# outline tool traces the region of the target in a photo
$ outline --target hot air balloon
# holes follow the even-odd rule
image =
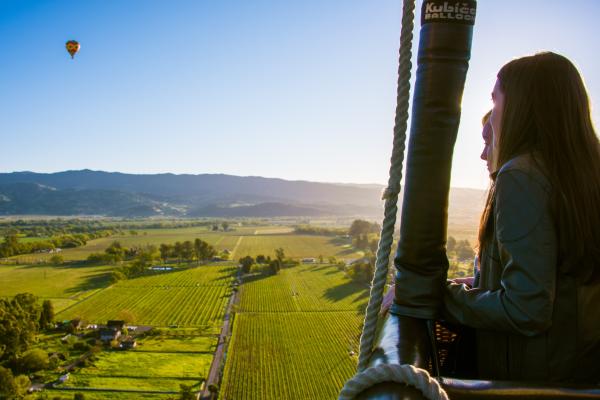
[[[74,55],[78,52],[80,48],[80,44],[76,41],[74,40],[70,40],[66,42],[66,48],[69,53],[71,56],[71,58],[74,58]]]

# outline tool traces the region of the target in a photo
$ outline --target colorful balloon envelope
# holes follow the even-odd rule
[[[71,56],[71,58],[74,58],[74,55],[78,52],[80,48],[80,44],[76,41],[74,40],[70,40],[66,42],[66,48],[69,53]]]

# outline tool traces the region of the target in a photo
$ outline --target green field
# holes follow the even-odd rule
[[[125,247],[152,245],[158,246],[162,243],[172,244],[178,241],[192,240],[199,238],[214,246],[218,251],[229,250],[233,252],[232,258],[236,259],[248,255],[255,256],[259,254],[274,256],[274,249],[281,247],[286,251],[286,256],[292,258],[317,257],[321,254],[325,257],[332,256],[345,259],[361,257],[362,253],[354,251],[350,245],[350,241],[331,237],[311,235],[298,235],[291,233],[292,228],[279,226],[261,226],[259,227],[239,227],[227,232],[220,231],[214,232],[205,227],[200,227],[173,229],[153,229],[139,230],[135,236],[129,233],[91,240],[84,246],[75,248],[63,249],[60,254],[67,261],[78,261],[85,260],[90,254],[102,252],[114,241],[118,241]],[[33,264],[48,261],[53,254],[41,253],[15,256],[10,259],[21,264]]]
[[[91,392],[85,391],[52,389],[47,392],[48,396],[48,399],[54,399],[55,397],[62,400],[72,400],[75,393],[83,393],[86,400],[159,400],[168,400],[173,399],[174,395],[166,395],[143,393],[138,394],[132,393],[110,391],[102,392]]]
[[[355,250],[347,238],[326,236],[293,234],[293,227],[266,224],[255,226],[231,226],[236,230],[214,232],[207,227],[171,229],[140,229],[136,235],[126,234],[93,240],[80,248],[64,249],[61,254],[69,263],[60,266],[38,265],[0,265],[0,296],[11,296],[23,292],[30,292],[43,299],[51,299],[57,312],[56,321],[79,317],[91,323],[105,323],[110,319],[128,319],[131,324],[159,326],[158,335],[142,338],[137,348],[127,351],[102,350],[92,365],[73,372],[66,386],[73,388],[99,388],[108,392],[84,392],[87,400],[162,399],[174,398],[176,394],[125,393],[117,391],[130,389],[176,393],[180,384],[194,385],[196,390],[210,366],[227,304],[233,292],[232,284],[237,273],[236,260],[246,255],[255,256],[259,254],[274,257],[276,248],[284,248],[286,258],[317,258],[347,260],[361,257],[364,252]],[[245,276],[239,291],[220,391],[220,399],[335,399],[344,382],[355,373],[359,337],[368,298],[368,285],[354,283],[334,264],[302,264],[296,267],[284,268],[276,276],[254,272]],[[110,285],[109,276],[115,266],[88,266],[80,262],[95,252],[103,252],[110,243],[116,240],[126,247],[179,242],[197,238],[204,240],[220,251],[231,251],[231,262],[193,266],[183,265],[172,271],[149,274]],[[11,261],[36,262],[49,258],[50,254],[32,254],[13,257]],[[453,226],[455,238],[472,238],[474,231],[462,226]],[[57,333],[39,346],[49,351],[60,341],[61,333]],[[56,394],[70,400],[75,392],[57,388],[48,392],[49,399]],[[460,272],[469,273],[470,265],[459,264]],[[69,346],[57,345],[63,352]]]
[[[247,277],[242,285],[222,384],[220,394],[220,399],[334,399],[345,382],[355,371],[357,359],[354,354],[357,350],[359,337],[368,294],[366,286],[353,283],[333,265],[302,265],[292,268],[284,269],[276,276],[253,275]]]
[[[81,318],[90,322],[103,323],[111,319],[123,319],[125,314],[131,323],[158,326],[199,326],[219,330],[226,304],[231,293],[231,283],[237,268],[233,266],[203,266],[122,281],[93,295],[58,314],[56,318],[63,319]]]
[[[287,234],[265,234],[261,235],[244,235],[234,251],[237,258],[249,255],[254,257],[259,254],[274,257],[276,248],[284,248],[286,257],[297,259],[311,257],[315,258],[321,255],[326,258],[330,256],[334,256],[338,258],[347,259],[357,258],[361,256],[363,252],[357,252],[351,247],[349,239],[340,239],[326,236]]]
[[[51,299],[55,307],[55,311],[59,311],[78,302],[94,293],[100,288],[107,286],[109,273],[113,268],[108,266],[78,267],[73,266],[19,265],[0,265],[0,296],[13,296],[18,293],[29,292],[34,294],[42,299]]]
[[[366,285],[360,285],[351,281],[334,265],[312,265],[308,264],[281,270],[278,275],[269,275],[255,274],[246,277],[243,282],[241,294],[237,308],[237,312],[289,312],[300,311],[304,312],[335,311],[347,311],[362,312],[366,307],[368,292]]]
[[[144,398],[150,394],[119,393],[118,390],[133,390],[153,392],[178,392],[181,384],[192,386],[194,390],[198,390],[203,378],[207,375],[216,343],[216,337],[212,336],[200,335],[194,331],[176,330],[172,332],[168,331],[161,335],[146,337],[138,341],[138,347],[129,351],[105,351],[99,354],[96,360],[91,365],[71,373],[69,380],[57,388],[88,388],[108,390],[116,390],[115,394],[124,398]],[[101,399],[108,398],[106,393],[94,393],[95,398]],[[160,396],[155,393],[152,398],[165,398],[174,396],[165,394]]]

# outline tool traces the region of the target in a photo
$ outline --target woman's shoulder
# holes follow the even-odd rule
[[[549,183],[543,174],[539,166],[531,156],[518,156],[503,165],[496,177],[495,184],[495,204],[494,209],[497,239],[504,242],[520,240],[530,236],[532,231],[543,221],[547,222],[544,218],[549,217]]]
[[[542,161],[533,154],[521,154],[506,162],[500,169],[496,177],[497,181],[501,175],[509,175],[519,177],[519,180],[525,182],[534,183],[540,186],[544,191],[548,192],[550,189],[550,183],[543,170],[544,168]]]

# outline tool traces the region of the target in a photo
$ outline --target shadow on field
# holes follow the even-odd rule
[[[351,247],[344,249],[338,252],[336,255],[343,256],[343,255],[347,255],[356,253],[357,250],[352,247]]]
[[[358,292],[362,292],[360,298],[358,299],[368,297],[368,290],[353,282],[346,282],[337,286],[329,288],[325,291],[325,298],[332,301],[336,302],[342,300],[347,297]]]
[[[331,269],[333,269],[333,273],[334,273],[339,270],[338,269],[336,265],[326,264],[328,265],[324,265],[307,270],[306,270],[302,272],[308,272],[321,271]]]
[[[256,273],[248,274],[244,275],[242,279],[242,283],[250,283],[256,281],[274,276],[268,273],[264,272],[258,272],[260,273]]]
[[[336,237],[335,237],[329,240],[329,243],[337,246],[351,244],[352,242],[353,241],[349,238],[338,237],[340,236]]]
[[[50,264],[19,264],[13,265],[25,269],[46,268],[61,269],[69,269],[87,267],[92,267],[97,265],[87,263],[84,261],[66,261],[61,264],[56,265]],[[100,266],[106,266],[105,265],[98,265]]]
[[[110,272],[101,272],[89,276],[83,281],[79,284],[73,287],[66,289],[65,292],[71,294],[75,294],[84,291],[102,288],[109,285]]]

